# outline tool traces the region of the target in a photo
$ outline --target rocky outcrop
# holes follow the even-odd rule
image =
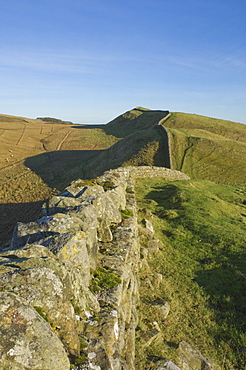
[[[106,172],[103,176],[94,180],[76,180],[60,194],[50,199],[43,209],[43,216],[35,222],[17,224],[10,246],[1,251],[0,258],[0,369],[52,369],[67,370],[71,366],[75,369],[115,370],[126,369],[134,369],[135,329],[137,325],[138,285],[137,273],[140,260],[140,247],[138,239],[138,228],[134,190],[134,182],[137,177],[163,177],[167,179],[189,179],[185,174],[165,168],[147,167],[126,167]],[[163,311],[164,316],[168,314],[169,306],[165,301],[157,301],[153,303],[156,310]],[[151,227],[146,220],[145,229]],[[153,248],[157,245],[152,240]]]

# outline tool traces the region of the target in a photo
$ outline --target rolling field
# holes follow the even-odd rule
[[[98,126],[87,126],[68,124],[51,124],[38,120],[10,116],[0,115],[0,230],[0,247],[10,240],[15,224],[20,221],[25,222],[36,219],[40,213],[43,201],[63,188],[74,179],[82,176],[82,169],[87,161],[100,151],[107,148],[119,140],[113,136],[107,134]]]

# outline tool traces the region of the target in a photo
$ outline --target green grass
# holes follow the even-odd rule
[[[49,322],[48,317],[47,319],[47,314],[45,313],[44,312],[41,307],[39,307],[35,306],[34,308],[39,315],[47,322]]]
[[[200,130],[200,132],[204,130],[213,134],[232,140],[246,142],[246,129],[244,124],[208,117],[194,114],[181,113],[175,112],[177,113],[172,113],[170,119],[169,117],[164,126],[168,128],[173,128],[187,130]]]
[[[119,275],[116,274],[109,269],[106,269],[102,267],[99,267],[98,269],[93,272],[93,276],[90,287],[91,291],[95,293],[96,292],[113,288],[117,285],[121,283],[121,279]]]
[[[172,113],[170,118],[165,121],[164,126],[169,132],[172,162],[173,168],[184,172],[194,179],[205,179],[220,183],[233,185],[244,184],[245,180],[246,164],[246,125],[238,123],[191,114],[177,113]]]
[[[179,113],[173,113],[163,122],[163,126],[169,131],[170,147],[173,169],[179,170],[187,174],[194,179],[204,179],[223,184],[236,185],[245,183],[246,163],[246,126],[238,123],[191,114]],[[136,108],[121,115],[102,127],[106,134],[118,141],[108,149],[100,152],[85,165],[85,177],[91,178],[101,175],[105,170],[130,165],[136,166],[143,165],[167,166],[167,154],[163,132],[157,129],[159,124],[166,115],[165,111],[152,111],[141,108]],[[100,134],[102,138],[105,136]]]
[[[158,237],[162,243],[160,251],[150,259],[151,273],[156,272],[163,274],[162,284],[151,291],[145,282],[148,275],[145,268],[140,274],[141,287],[140,294],[142,300],[140,308],[141,315],[140,328],[145,329],[146,325],[155,320],[160,324],[163,334],[163,343],[155,342],[148,348],[144,348],[140,336],[138,340],[137,357],[138,369],[141,369],[145,360],[145,369],[152,369],[152,362],[147,360],[157,355],[177,362],[177,348],[179,341],[184,340],[201,351],[203,355],[209,357],[222,369],[230,370],[235,369],[244,369],[246,365],[246,336],[245,332],[246,302],[245,290],[246,284],[245,236],[246,224],[245,188],[214,184],[206,181],[194,181],[166,182],[160,179],[151,179],[138,182],[136,191],[139,209],[149,209],[153,215],[152,220]],[[162,297],[170,302],[171,309],[168,317],[163,323],[160,317],[152,317],[145,299],[151,299],[151,294],[153,299],[157,297]],[[139,211],[139,219],[146,217],[145,213]]]
[[[90,143],[98,146],[99,143],[101,145],[99,146],[103,149],[107,148],[119,141],[119,138],[115,137],[114,135],[106,134],[105,130],[103,129],[106,126],[103,126],[103,128],[97,128],[93,129],[90,130],[89,134],[86,139],[88,143]]]
[[[123,219],[127,219],[131,217],[133,217],[133,211],[129,209],[124,209],[126,210],[121,210],[121,215]]]

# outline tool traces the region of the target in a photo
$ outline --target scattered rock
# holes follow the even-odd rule
[[[155,313],[156,311],[157,318],[158,316],[161,320],[165,320],[167,317],[170,311],[170,306],[168,302],[161,298],[156,298],[155,300],[151,302],[152,310],[154,310]]]
[[[142,222],[146,229],[152,234],[154,234],[154,229],[152,224],[149,220],[145,219],[143,219]]]
[[[148,242],[148,247],[149,251],[154,252],[154,253],[159,251],[159,240],[155,238],[151,239]]]
[[[198,350],[191,347],[187,342],[183,341],[182,340],[179,344],[179,363],[183,370],[216,370],[216,367],[214,363],[210,360],[202,355]]]
[[[180,368],[171,361],[161,360],[163,361],[158,361],[157,366],[155,370],[181,370]]]

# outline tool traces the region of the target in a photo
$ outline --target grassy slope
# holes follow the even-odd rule
[[[246,164],[246,125],[233,122],[196,115],[180,113],[172,113],[171,117],[165,121],[164,126],[169,132],[173,168],[186,173],[195,179],[207,179],[219,183],[232,184],[242,184],[245,182]]]
[[[167,182],[161,179],[147,179],[137,183],[138,208],[150,210],[153,215],[151,219],[154,225],[157,237],[162,241],[161,249],[156,255],[152,255],[149,261],[151,269],[149,275],[146,267],[140,274],[141,287],[140,294],[142,301],[140,309],[141,315],[137,349],[137,369],[152,369],[153,362],[150,360],[160,356],[177,362],[177,346],[180,340],[185,340],[216,362],[221,370],[244,369],[246,365],[246,335],[245,330],[246,300],[245,295],[246,273],[245,257],[246,227],[246,188],[220,185],[205,181],[193,181]],[[151,346],[144,348],[144,343],[141,339],[141,334],[152,321],[158,321],[164,335],[162,342],[154,341]],[[164,321],[150,310],[147,303],[159,297],[166,299],[170,302],[171,309],[168,318]],[[150,278],[153,272],[163,274],[163,279],[159,288],[155,286],[153,292],[146,283],[146,278]],[[146,212],[140,211],[139,218],[146,217]]]
[[[100,153],[91,161],[87,165],[85,175],[92,178],[100,175],[106,170],[128,165],[148,165],[167,166],[167,156],[165,144],[166,142],[163,132],[156,127],[158,124],[168,113],[167,111],[150,111],[139,107],[127,112],[110,122],[103,128],[108,135],[112,135],[121,139],[114,145],[105,151]]]
[[[180,113],[173,113],[162,124],[169,132],[172,167],[186,173],[195,179],[205,179],[220,183],[236,185],[245,183],[246,163],[246,125],[202,116]],[[86,177],[94,177],[109,169],[124,165],[148,165],[167,166],[165,148],[165,139],[162,132],[157,130],[157,125],[168,113],[164,111],[153,111],[136,108],[116,118],[104,127],[105,132],[121,139],[112,147],[100,153],[87,165],[85,173]]]

